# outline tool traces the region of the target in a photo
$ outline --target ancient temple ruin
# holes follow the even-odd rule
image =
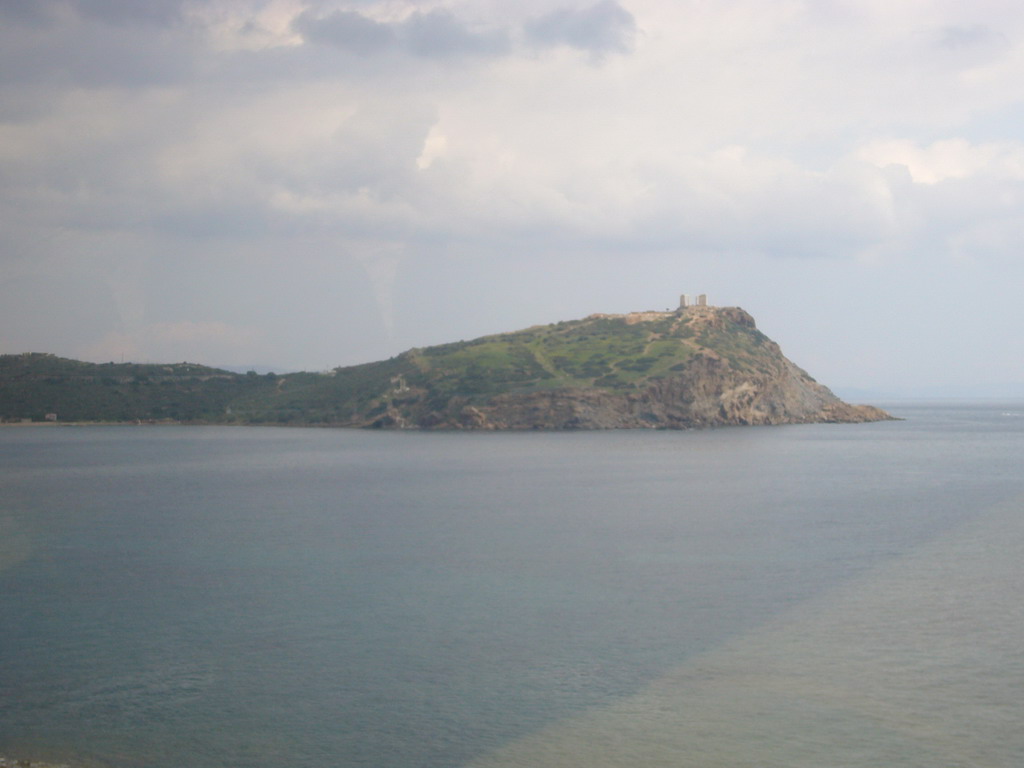
[[[694,298],[687,294],[682,294],[681,296],[679,308],[684,309],[691,306],[708,306],[706,294],[699,294]]]

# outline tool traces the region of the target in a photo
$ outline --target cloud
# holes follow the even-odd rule
[[[474,2],[462,0],[201,0],[147,3],[0,0],[0,288],[0,324],[13,344],[49,338],[63,325],[66,353],[116,329],[151,360],[192,343],[215,350],[212,336],[177,336],[151,329],[157,323],[221,321],[259,334],[259,358],[280,366],[319,367],[376,356],[380,343],[411,346],[462,321],[493,331],[551,315],[570,316],[567,303],[634,287],[636,297],[683,272],[737,285],[762,264],[768,281],[782,269],[803,269],[841,286],[843,268],[891,269],[918,253],[936,264],[1001,264],[1013,279],[1024,190],[1019,94],[1024,62],[1024,10],[995,0],[973,4],[755,0],[680,4],[669,0]],[[19,329],[11,274],[62,310],[33,315],[34,336]],[[549,284],[528,299],[503,297],[502,285],[527,293],[532,282]],[[102,310],[83,297],[96,290],[108,297]],[[432,302],[449,320],[424,318]]]
[[[972,48],[980,46],[988,46],[994,43],[1001,47],[1009,43],[1004,36],[995,32],[987,25],[975,24],[971,25],[945,26],[941,29],[938,43],[942,48],[955,49]]]
[[[580,9],[570,8],[561,8],[529,21],[524,26],[525,37],[532,43],[542,47],[552,47],[562,45],[589,52],[598,56],[610,53],[628,53],[632,48],[637,29],[633,15],[614,0],[602,0],[592,6]]]
[[[330,46],[362,56],[399,51],[419,58],[446,59],[457,57],[503,57],[516,53],[513,41],[517,34],[533,48],[552,48],[564,46],[587,52],[598,58],[610,53],[627,53],[631,51],[637,30],[634,16],[613,0],[602,0],[592,6],[581,8],[563,8],[513,24],[497,24],[481,27],[468,24],[450,9],[441,7],[426,11],[416,10],[399,19],[380,20],[356,10],[337,10],[324,15],[307,8],[293,20],[293,28],[309,43]]]
[[[495,56],[502,55],[508,52],[509,46],[507,35],[502,31],[490,31],[480,32],[472,31],[460,22],[449,10],[435,10],[427,13],[417,12],[402,24],[402,32],[410,51],[417,55],[430,58],[443,58],[462,55]]]
[[[877,140],[869,143],[860,150],[859,155],[862,159],[879,167],[896,165],[905,167],[915,183],[932,185],[951,179],[964,179],[980,175],[1024,181],[1024,143],[1000,143],[972,144],[964,139],[956,138],[936,141],[925,147],[909,139],[891,140]]]
[[[36,23],[22,28],[14,24],[0,24],[0,86],[8,89],[15,85],[61,88],[78,86],[88,88],[119,87],[131,88],[180,82],[192,74],[195,61],[187,29],[183,26],[163,25],[156,22],[170,20],[171,7],[165,7],[166,15],[156,11],[164,6],[157,4],[145,13],[82,18],[59,10],[60,6],[43,6]],[[149,21],[145,26],[128,29],[109,23],[112,18],[123,18],[124,23]],[[150,8],[149,3],[138,3],[139,8]],[[101,9],[98,5],[93,11],[100,15]],[[114,11],[103,7],[102,14]]]
[[[0,154],[10,183],[4,193],[10,215],[52,217],[54,224],[110,227],[143,225],[175,236],[216,237],[317,230],[365,240],[538,236],[583,241],[718,243],[724,248],[845,255],[856,242],[868,247],[894,229],[891,182],[884,173],[849,170],[856,161],[872,166],[906,165],[914,182],[982,174],[1013,166],[1013,152],[944,140],[924,149],[887,140],[855,141],[864,109],[883,115],[896,95],[883,90],[900,77],[868,63],[854,72],[844,51],[819,48],[811,37],[799,60],[765,42],[765,31],[788,26],[818,33],[833,21],[738,2],[730,15],[711,11],[685,18],[650,0],[636,5],[650,31],[642,49],[620,61],[615,78],[570,57],[527,57],[509,46],[507,30],[522,26],[534,44],[599,52],[624,52],[639,26],[632,12],[612,1],[516,17],[462,17],[446,7],[386,14],[379,3],[365,3],[319,16],[296,4],[249,3],[251,20],[280,35],[280,46],[245,51],[201,49],[173,35],[162,39],[187,88],[148,76],[101,88],[102,76],[84,87],[59,89],[48,114],[0,128]],[[408,66],[338,69],[331,48],[367,58],[386,53],[447,59],[452,68],[412,78]],[[204,15],[190,9],[192,24],[244,26],[240,6],[210,3]],[[109,62],[97,70],[113,78],[132,59],[143,73],[150,54],[112,46]],[[95,24],[72,55],[83,57],[111,40]],[[825,30],[854,50],[862,31]],[[834,81],[843,74],[856,99],[838,98]],[[463,59],[481,56],[495,60],[479,70]],[[286,45],[288,30],[301,34],[307,45]],[[818,158],[805,157],[808,136],[817,143]],[[135,45],[150,48],[153,38],[142,32]],[[94,6],[116,16],[117,4]],[[224,65],[248,61],[245,72]],[[913,120],[913,109],[891,119]]]
[[[403,20],[391,22],[378,21],[356,11],[343,10],[319,17],[307,10],[295,19],[294,28],[308,41],[316,44],[332,46],[364,56],[398,50],[417,57],[441,59],[465,56],[498,56],[506,54],[510,47],[507,33],[501,29],[479,31],[469,28],[448,9],[437,9],[427,12],[415,11]]]
[[[330,45],[362,55],[379,53],[398,44],[398,35],[391,24],[376,21],[354,11],[337,11],[324,17],[317,17],[307,10],[294,20],[294,28],[309,42],[322,45]]]
[[[167,24],[181,19],[184,0],[114,0],[74,0],[73,5],[83,17],[96,19],[119,26],[130,24]]]
[[[142,2],[135,0],[0,0],[0,17],[30,26],[49,26],[67,19],[69,14],[80,19],[97,21],[119,27],[141,24],[162,26],[179,22],[183,19],[183,9],[188,0],[146,0]]]

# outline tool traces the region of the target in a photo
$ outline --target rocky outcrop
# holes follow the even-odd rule
[[[754,318],[740,308],[699,306],[672,312],[636,312],[624,315],[594,314],[582,320],[533,327],[516,332],[411,351],[389,361],[390,372],[381,390],[341,410],[352,417],[338,425],[399,429],[504,430],[564,430],[640,428],[683,429],[719,426],[878,421],[891,418],[882,409],[847,404],[786,358],[777,344],[757,330]],[[334,382],[370,380],[366,369],[339,369]]]
[[[698,354],[680,374],[650,380],[640,389],[623,391],[594,388],[564,389],[526,393],[499,394],[483,402],[470,403],[465,397],[454,397],[438,410],[425,407],[426,393],[414,394],[399,406],[394,405],[368,426],[400,428],[502,430],[569,430],[650,428],[683,429],[733,425],[766,425],[808,423],[857,423],[892,419],[884,410],[869,406],[847,404],[781,355],[772,341],[777,353],[776,363],[764,372],[735,371],[728,362],[709,353]]]

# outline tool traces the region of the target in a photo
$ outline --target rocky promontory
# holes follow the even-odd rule
[[[759,425],[828,422],[856,423],[891,419],[882,409],[843,402],[784,356],[778,345],[757,331],[754,319],[742,309],[699,306],[672,312],[641,312],[624,315],[592,315],[584,320],[532,328],[520,332],[466,342],[458,349],[429,348],[405,353],[411,371],[396,378],[396,386],[368,410],[354,415],[351,425],[397,428],[522,430],[539,429],[694,428],[731,425]],[[488,368],[485,360],[502,361]]]
[[[527,430],[650,428],[688,429],[714,426],[877,421],[891,418],[878,408],[846,404],[785,357],[777,344],[758,331],[753,318],[740,308],[699,305],[662,312],[649,311],[618,315],[603,314],[464,341],[410,350],[391,359],[319,373],[239,374],[188,363],[157,365],[85,363],[37,353],[0,356],[0,419],[6,422],[99,422],[311,425],[394,429]]]

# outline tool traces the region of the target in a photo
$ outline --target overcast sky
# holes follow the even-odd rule
[[[675,308],[680,293],[707,293],[712,304],[743,306],[796,363],[833,388],[918,391],[1024,383],[1024,5],[1015,0],[455,0],[0,0],[0,352],[44,351],[93,361],[129,360],[316,370],[385,358],[411,348],[606,312]]]

